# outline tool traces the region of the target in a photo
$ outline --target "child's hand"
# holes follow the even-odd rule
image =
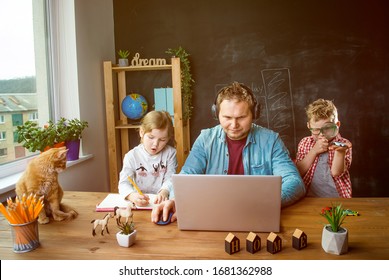
[[[351,142],[348,141],[344,143],[341,143],[345,145],[339,146],[334,144],[329,147],[330,150],[332,150],[343,153],[352,147],[352,146]]]
[[[169,194],[170,193],[166,190],[161,190],[157,195],[154,202],[156,204],[158,204],[166,200],[168,200]]]
[[[319,136],[313,148],[313,150],[317,153],[315,154],[320,154],[326,152],[328,149],[328,140],[323,136]]]
[[[129,200],[133,202],[136,206],[144,206],[142,207],[149,205],[149,201],[150,199],[148,195],[140,195],[139,193],[135,192],[134,192],[129,195]]]

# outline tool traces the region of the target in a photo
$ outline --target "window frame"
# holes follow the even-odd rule
[[[78,82],[78,71],[76,35],[75,5],[74,1],[50,0],[34,0],[33,3],[45,3],[45,17],[49,41],[47,47],[48,56],[45,62],[47,68],[50,68],[51,78],[45,82],[49,84],[48,91],[51,96],[42,102],[49,102],[48,108],[51,108],[51,115],[42,116],[39,110],[39,120],[50,120],[57,121],[62,116],[69,118],[80,118],[80,106]],[[39,153],[26,157],[7,164],[0,165],[0,201],[10,194],[14,195],[15,184],[19,179],[26,167],[29,161]],[[70,161],[66,164],[68,168],[77,164],[93,158],[92,154],[83,155],[81,146],[80,159],[76,161]],[[38,100],[38,105],[41,101],[42,100]],[[39,124],[44,126],[44,123]]]
[[[39,110],[39,124],[42,125],[50,119],[54,119],[57,114],[56,110],[59,106],[53,106],[53,102],[58,99],[56,96],[59,92],[54,90],[54,77],[52,70],[55,62],[52,50],[56,44],[55,33],[53,37],[53,30],[51,27],[51,23],[53,19],[52,10],[57,5],[48,0],[34,0],[32,3],[32,8],[34,16],[34,30],[35,60],[36,66],[43,74],[39,73],[40,78],[36,72],[37,91],[45,91],[37,100],[38,107],[42,108],[44,109]],[[15,180],[9,178],[18,178],[25,169],[28,163],[32,158],[36,157],[39,153],[34,153],[23,158],[16,159],[11,162],[5,163],[0,165],[0,193],[2,193],[2,188],[7,190],[11,187],[8,182],[13,182]],[[40,32],[44,32],[44,34],[37,34]],[[38,32],[36,28],[40,28]],[[36,36],[40,36],[40,38],[36,38]]]

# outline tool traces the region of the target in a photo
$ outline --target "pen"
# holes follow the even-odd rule
[[[140,189],[130,176],[128,176],[128,179],[133,186],[140,195],[143,195],[142,191]]]

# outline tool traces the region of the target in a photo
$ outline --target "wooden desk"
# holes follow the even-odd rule
[[[4,217],[0,214],[0,259],[133,259],[174,259],[178,260],[187,259],[225,259],[229,260],[244,259],[299,259],[389,259],[389,198],[363,198],[341,199],[306,198],[294,205],[282,210],[281,230],[279,234],[282,239],[283,247],[282,251],[273,255],[266,251],[266,239],[269,233],[257,233],[261,237],[262,245],[261,250],[254,255],[246,251],[246,238],[249,232],[234,232],[241,241],[241,251],[232,255],[227,254],[224,250],[224,240],[229,232],[181,231],[177,229],[177,223],[173,223],[166,226],[159,226],[150,222],[150,211],[144,210],[137,210],[134,215],[134,219],[138,232],[136,244],[129,248],[120,247],[117,243],[115,235],[118,230],[112,218],[109,223],[110,234],[92,236],[92,219],[103,218],[104,214],[95,212],[95,205],[105,197],[108,193],[84,192],[65,192],[64,202],[78,209],[79,215],[75,220],[68,222],[51,222],[45,225],[39,225],[40,247],[31,252],[19,254],[13,252],[10,227]],[[346,218],[344,226],[349,230],[349,253],[339,256],[325,253],[321,247],[321,233],[325,219],[319,215],[322,208],[340,200],[344,207],[361,212],[361,216],[355,217],[351,216]],[[292,234],[297,227],[302,230],[308,235],[308,246],[300,252],[292,247]]]

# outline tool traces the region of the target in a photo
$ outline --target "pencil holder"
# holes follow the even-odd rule
[[[36,219],[34,221],[22,224],[10,224],[13,242],[13,251],[16,253],[22,253],[31,251],[37,248],[40,244],[39,240],[38,223]]]

